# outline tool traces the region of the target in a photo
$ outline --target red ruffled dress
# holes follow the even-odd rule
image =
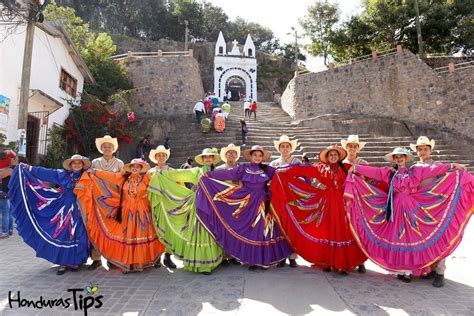
[[[367,258],[361,250],[352,236],[346,215],[346,211],[343,197],[346,172],[337,164],[319,164],[315,165],[306,165],[292,166],[287,169],[283,169],[276,173],[271,183],[272,201],[272,206],[276,215],[279,223],[294,250],[303,258],[321,268],[331,267],[340,270],[352,269],[363,263]],[[311,184],[310,178],[314,178],[326,186],[325,190],[318,189]]]

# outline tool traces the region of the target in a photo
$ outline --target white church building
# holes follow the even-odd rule
[[[239,44],[235,39],[232,43],[233,45],[230,51],[227,50],[227,44],[221,31],[218,38],[215,48],[214,67],[214,93],[222,102],[227,91],[231,91],[231,100],[238,101],[241,94],[248,99],[257,100],[257,68],[256,49],[250,34],[248,34],[242,50],[240,49]]]

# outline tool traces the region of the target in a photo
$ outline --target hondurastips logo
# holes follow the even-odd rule
[[[84,316],[88,316],[88,311],[93,308],[98,309],[103,306],[103,295],[97,295],[98,291],[98,286],[91,284],[82,289],[83,288],[77,288],[67,289],[67,294],[65,297],[57,298],[46,298],[41,295],[38,299],[34,299],[22,297],[20,291],[8,291],[8,304],[11,309],[31,308],[38,309],[50,309],[56,307],[68,309],[73,307],[76,311],[80,310],[84,312]]]

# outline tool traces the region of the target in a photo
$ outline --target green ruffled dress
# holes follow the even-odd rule
[[[152,209],[153,218],[156,231],[159,238],[163,245],[174,254],[175,257],[183,261],[184,269],[195,272],[210,272],[221,263],[223,256],[223,252],[220,246],[216,242],[213,237],[204,227],[197,218],[195,204],[196,191],[187,188],[178,182],[191,183],[196,186],[201,176],[207,171],[207,166],[201,168],[181,169],[162,171],[154,174],[149,184],[148,193]]]

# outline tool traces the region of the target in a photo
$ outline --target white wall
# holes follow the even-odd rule
[[[59,88],[60,73],[62,67],[77,80],[77,89],[78,95],[83,91],[84,78],[67,50],[61,38],[57,37],[53,37],[37,27],[35,32],[32,59],[32,63],[30,89],[37,89],[41,90],[52,98],[63,104],[61,108],[49,116],[48,129],[55,123],[62,125],[68,114],[69,107],[66,100],[72,98]],[[21,81],[25,35],[26,26],[20,26],[14,35],[8,36],[0,45],[0,94],[1,94],[11,99],[10,104],[7,136],[9,141],[16,141],[17,135],[19,92]],[[30,102],[28,111],[31,112],[48,110],[42,105],[37,102]],[[0,26],[0,34],[4,34],[5,30],[3,26]]]
[[[219,90],[221,91],[219,99],[222,101],[224,96],[225,84],[227,80],[230,76],[237,75],[244,79],[246,84],[246,96],[248,99],[252,95],[252,100],[257,100],[257,62],[255,58],[238,57],[218,56],[214,56],[214,91],[218,97],[219,93]],[[240,70],[230,70],[226,72],[227,69],[236,67],[241,68],[247,72]],[[221,79],[221,84],[219,89],[219,77],[225,72]],[[224,69],[221,71],[217,71],[216,68],[221,67]],[[251,88],[250,81],[250,77],[252,80],[252,91],[249,89]],[[254,72],[250,72],[250,69],[254,69]]]

